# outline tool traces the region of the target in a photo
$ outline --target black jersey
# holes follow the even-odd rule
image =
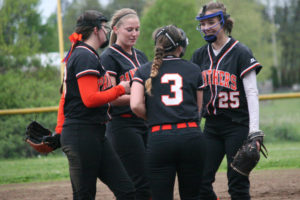
[[[161,124],[170,124],[182,122],[198,121],[197,91],[197,90],[201,88],[203,84],[200,70],[198,66],[188,61],[178,58],[164,58],[158,74],[155,78],[152,79],[152,85],[151,96],[145,93],[146,98],[147,116],[148,122],[150,126]],[[134,80],[144,84],[150,76],[151,67],[152,63],[151,62],[144,65],[136,72]]]
[[[249,119],[248,106],[242,79],[246,73],[254,69],[258,74],[262,67],[260,63],[254,58],[250,49],[235,39],[231,38],[229,42],[225,45],[219,54],[216,57],[213,52],[212,46],[208,44],[196,50],[193,55],[192,62],[196,63],[200,68],[202,72],[204,95],[203,103],[204,117],[216,115],[224,115],[231,118],[234,121],[248,125],[249,125]]]
[[[102,64],[107,71],[110,75],[115,77],[118,85],[120,81],[131,81],[137,69],[143,64],[147,62],[147,58],[145,54],[142,52],[134,48],[132,48],[132,55],[129,54],[122,49],[119,45],[115,44],[113,44],[113,45],[106,49],[101,55],[101,60]],[[130,114],[134,115],[130,108],[130,106],[115,106],[112,110],[112,114],[113,116],[117,116],[123,114]]]
[[[98,53],[90,46],[86,44],[81,42],[74,49],[67,63],[66,67],[64,80],[65,88],[65,102],[64,106],[65,124],[72,123],[88,123],[97,124],[106,122],[108,119],[108,113],[107,113],[109,104],[104,105],[100,107],[94,108],[87,108],[83,103],[81,98],[77,80],[79,78],[86,75],[94,75],[99,77],[98,86],[100,91],[106,90],[111,87],[111,82],[109,76],[101,65]]]

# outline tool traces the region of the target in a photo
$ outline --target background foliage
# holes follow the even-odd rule
[[[5,73],[0,75],[0,100],[0,109],[25,108],[33,107],[54,106],[58,105],[60,93],[59,92],[60,83],[59,76],[59,72],[56,68],[50,67],[46,67],[44,68],[40,68],[28,70],[26,72],[18,70],[10,70]],[[4,158],[26,156],[32,156],[37,155],[24,141],[26,126],[33,120],[37,120],[50,129],[54,130],[56,123],[56,113],[44,113],[42,114],[10,115],[0,115],[0,125],[1,129],[0,134],[0,158]]]
[[[277,6],[275,9],[275,13],[274,17],[278,28],[277,36],[282,47],[281,56],[282,59],[280,60],[279,65],[274,68],[279,76],[278,85],[286,86],[290,86],[295,83],[300,83],[300,61],[299,57],[300,53],[299,43],[300,39],[300,0],[291,0],[282,7]]]
[[[197,23],[195,19],[198,10],[198,6],[194,0],[187,0],[183,1],[179,0],[173,0],[171,4],[170,1],[162,0],[158,0],[151,5],[145,11],[141,20],[141,33],[137,44],[137,48],[142,49],[147,56],[149,60],[153,60],[154,50],[154,41],[152,38],[152,34],[155,29],[166,25],[173,24],[185,31],[187,36],[189,40],[189,44],[186,51],[184,58],[189,60],[191,58],[193,51],[203,45],[205,41],[201,38],[200,33],[195,30]],[[170,5],[176,5],[176,7],[180,8],[180,14],[178,9],[170,9]]]
[[[60,74],[57,68],[44,65],[35,54],[58,51],[58,39],[56,11],[42,24],[42,16],[38,9],[41,0],[16,1],[12,0],[0,0],[0,109],[22,108],[48,106],[57,106],[59,101]],[[258,77],[260,82],[272,79],[276,87],[289,87],[295,84],[300,84],[300,48],[299,32],[300,0],[285,0],[286,4],[280,3],[275,5],[262,4],[263,0],[222,0],[225,4],[228,12],[235,21],[232,36],[249,47],[264,68]],[[125,7],[133,8],[139,12],[141,24],[141,34],[136,47],[145,52],[150,60],[153,58],[153,47],[152,32],[158,27],[170,24],[174,24],[185,30],[190,42],[184,58],[189,60],[194,50],[200,47],[205,43],[200,34],[196,29],[197,23],[195,18],[201,6],[208,2],[208,0],[133,0],[110,0],[105,7],[97,0],[61,0],[64,34],[64,47],[67,52],[70,45],[68,37],[74,30],[77,17],[85,10],[90,9],[100,10],[109,18],[115,10]],[[267,133],[266,142],[287,141],[300,141],[300,132],[298,124],[300,120],[299,112],[295,108],[300,108],[299,100],[289,100],[267,101],[261,103],[261,129]],[[32,120],[36,119],[50,129],[54,130],[56,123],[56,113],[46,113],[42,114],[16,115],[0,115],[0,158],[27,157],[38,155],[23,142],[26,125]]]
[[[196,29],[198,22],[194,19],[202,6],[209,1],[205,0],[200,1],[188,0],[183,1],[179,0],[156,0],[153,4],[148,7],[143,14],[141,21],[141,34],[138,42],[137,47],[143,50],[150,59],[152,59],[154,54],[154,50],[153,40],[151,40],[153,31],[157,28],[165,25],[174,24],[183,29],[186,33],[189,39],[189,44],[184,58],[189,60],[195,49],[199,48],[205,43],[200,34]],[[260,73],[259,78],[260,80],[264,80],[271,76],[270,67],[272,64],[272,59],[270,26],[270,22],[265,20],[263,15],[264,7],[256,1],[250,0],[239,1],[223,0],[223,1],[227,8],[227,12],[234,20],[234,26],[232,34],[234,38],[247,45],[253,51],[255,56],[264,67],[264,73]],[[178,9],[169,9],[173,6]]]

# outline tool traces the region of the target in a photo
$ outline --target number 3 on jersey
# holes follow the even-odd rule
[[[176,106],[180,104],[183,100],[183,93],[182,89],[183,83],[182,78],[179,74],[175,73],[166,73],[168,74],[164,74],[161,78],[161,83],[164,84],[170,84],[170,89],[171,91],[174,95],[174,97],[170,97],[170,95],[161,95],[161,101],[167,106]],[[169,82],[172,81],[172,83]]]

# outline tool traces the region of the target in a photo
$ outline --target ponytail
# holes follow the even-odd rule
[[[153,95],[151,94],[152,84],[152,78],[154,78],[158,75],[159,69],[161,66],[163,61],[164,51],[163,47],[161,46],[156,46],[155,51],[155,55],[153,63],[151,67],[151,69],[150,78],[147,79],[145,84],[146,92],[149,95]]]

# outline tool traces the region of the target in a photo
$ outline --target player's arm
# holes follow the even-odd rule
[[[244,75],[243,82],[243,83],[246,96],[248,105],[249,119],[249,133],[254,132],[259,130],[259,106],[258,91],[257,87],[256,74],[255,70],[253,70]]]
[[[144,119],[145,121],[146,119],[146,109],[144,93],[144,85],[136,81],[135,80],[132,84],[131,88],[130,103],[131,110],[139,117]]]
[[[98,86],[98,77],[94,75],[86,75],[77,79],[77,81],[80,93],[81,98],[85,106],[89,108],[98,107],[108,103],[116,99],[120,96],[124,94],[129,92],[130,88],[129,85],[129,81],[125,82],[121,82],[119,85],[115,86],[114,87],[104,91],[99,91]]]
[[[259,102],[257,85],[256,74],[255,70],[253,70],[244,75],[243,82],[245,92],[247,100],[248,105],[249,119],[249,134],[254,133],[259,131]],[[259,143],[257,143],[258,149],[260,149],[260,147]]]
[[[130,103],[130,95],[123,95],[119,97],[115,100],[110,103],[115,106],[120,106],[129,105]],[[113,86],[116,86],[117,84],[116,77],[114,76],[110,76],[111,81]]]
[[[65,119],[64,112],[64,111],[65,95],[64,92],[61,96],[60,100],[59,105],[57,116],[57,124],[55,130],[56,133],[61,134],[63,125]]]
[[[201,120],[202,114],[203,99],[203,90],[198,90],[197,93],[197,98],[198,112],[199,120]]]

